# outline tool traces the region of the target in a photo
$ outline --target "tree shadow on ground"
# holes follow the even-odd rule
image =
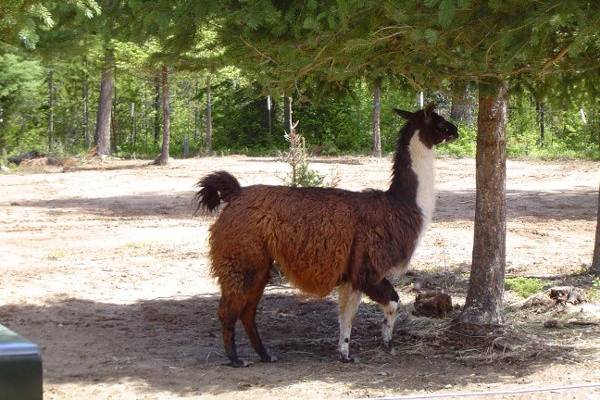
[[[598,193],[594,190],[569,190],[548,192],[533,190],[529,191],[517,190],[507,190],[507,220],[529,217],[544,220],[595,220]],[[475,213],[475,200],[476,194],[475,190],[457,191],[446,191],[439,191],[437,195],[436,210],[434,217],[434,221],[473,220]]]
[[[12,202],[10,206],[35,207],[45,208],[56,211],[63,209],[79,209],[91,214],[116,217],[139,216],[166,216],[176,218],[190,218],[192,214],[192,200],[194,192],[191,187],[189,192],[179,192],[166,194],[157,192],[133,195],[92,198],[61,198],[46,200]],[[507,220],[529,217],[544,220],[587,220],[592,221],[596,219],[595,215],[597,204],[597,192],[589,190],[553,192],[531,191],[513,191],[507,191]],[[474,219],[475,191],[439,191],[434,220],[439,221],[470,220]]]
[[[157,192],[134,195],[102,197],[74,198],[64,198],[45,200],[11,202],[10,206],[17,207],[38,207],[48,209],[52,212],[60,214],[62,212],[68,213],[67,209],[74,209],[95,215],[113,217],[166,216],[170,218],[191,218],[193,214],[192,202],[193,192],[181,192],[166,194]]]
[[[402,323],[397,324],[395,338],[398,354],[393,356],[380,349],[380,324],[382,315],[373,304],[362,304],[355,322],[351,347],[362,362],[355,364],[343,364],[337,360],[337,306],[330,300],[314,300],[288,294],[274,294],[268,289],[259,311],[257,322],[267,347],[281,359],[275,364],[258,363],[246,369],[235,369],[225,366],[217,317],[218,294],[211,294],[181,299],[162,298],[130,304],[116,304],[69,298],[59,298],[44,305],[14,304],[0,306],[3,324],[40,344],[42,349],[46,383],[69,383],[93,384],[130,380],[143,382],[144,390],[150,392],[170,392],[184,395],[207,393],[231,393],[252,388],[275,389],[309,381],[322,382],[342,382],[354,390],[362,390],[371,395],[386,388],[398,391],[438,390],[452,384],[510,382],[518,377],[526,376],[547,365],[547,356],[561,354],[569,349],[552,349],[530,359],[494,362],[482,361],[470,362],[455,356],[442,342],[428,344],[421,334],[427,329],[438,332],[440,327],[409,329]],[[239,350],[243,358],[256,362],[257,358],[238,325]]]

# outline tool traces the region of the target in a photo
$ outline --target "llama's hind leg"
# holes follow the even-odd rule
[[[230,361],[229,365],[236,367],[245,367],[249,365],[249,363],[238,358],[235,341],[235,325],[240,315],[243,304],[242,299],[234,294],[227,294],[223,293],[220,301],[218,314],[221,322],[224,347],[226,354]]]
[[[352,323],[361,301],[362,293],[352,288],[351,284],[347,283],[338,287],[339,315],[340,334],[339,341],[339,349],[341,360],[344,362],[354,362],[358,360],[349,356],[349,346]]]
[[[392,336],[397,313],[399,297],[392,284],[387,279],[383,279],[378,285],[367,285],[364,289],[366,295],[373,300],[379,303],[384,313],[384,319],[382,323],[382,335],[384,348],[391,353],[394,354],[394,350],[392,344]]]
[[[255,321],[257,307],[269,278],[269,269],[263,272],[249,273],[248,274],[247,280],[250,287],[246,293],[246,301],[241,314],[241,320],[252,346],[263,362],[273,362],[277,361],[276,357],[269,355],[264,346],[258,332]]]

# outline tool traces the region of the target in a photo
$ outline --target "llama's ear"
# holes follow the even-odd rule
[[[407,120],[408,120],[412,118],[414,114],[411,112],[399,109],[394,109],[395,112],[400,116]]]
[[[433,102],[429,102],[425,108],[424,107],[424,112],[426,117],[429,117],[436,107],[436,104]]]

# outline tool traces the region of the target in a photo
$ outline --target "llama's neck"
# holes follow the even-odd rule
[[[423,229],[425,229],[430,222],[434,211],[436,195],[434,186],[435,176],[435,165],[434,167],[435,157],[434,150],[424,145],[418,136],[417,131],[410,140],[409,149],[412,162],[411,168],[417,177],[416,203],[419,207],[423,216]]]
[[[419,132],[417,129],[408,142],[404,141],[400,141],[396,152],[393,169],[393,177],[389,192],[405,202],[418,206],[423,217],[422,228],[424,230],[431,220],[434,210],[435,205],[434,172],[434,163],[435,157],[434,150],[424,145],[419,137]]]

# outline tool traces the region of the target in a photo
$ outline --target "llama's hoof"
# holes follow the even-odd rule
[[[359,361],[358,357],[340,355],[341,361],[344,363],[358,363]]]
[[[270,363],[277,362],[278,360],[276,356],[270,355],[266,355],[265,357],[261,357],[261,361],[266,363]]]
[[[245,360],[239,359],[235,359],[237,360],[231,360],[227,365],[232,367],[237,368],[247,367],[251,365],[252,365],[252,363]]]

